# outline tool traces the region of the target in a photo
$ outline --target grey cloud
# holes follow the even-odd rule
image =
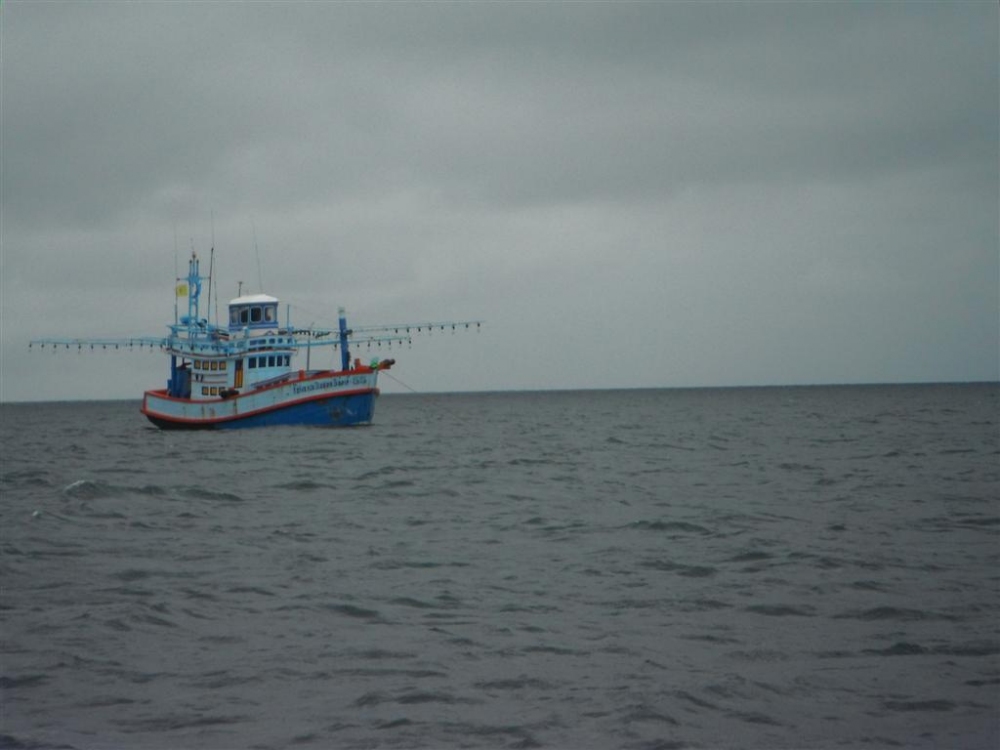
[[[27,61],[5,77],[10,179],[23,187],[10,203],[15,222],[63,193],[68,197],[48,220],[87,223],[145,196],[133,188],[155,173],[158,182],[194,184],[293,202],[311,193],[334,197],[430,181],[452,191],[452,197],[516,203],[662,195],[694,181],[848,179],[859,171],[910,168],[923,161],[975,154],[995,140],[995,107],[978,96],[989,74],[988,44],[948,33],[977,16],[932,5],[905,13],[868,8],[715,5],[703,10],[684,5],[503,6],[461,5],[146,5],[128,9],[115,6],[15,8],[15,14],[42,16],[20,34],[7,34],[8,54]],[[76,45],[37,45],[41,36],[74,37]],[[274,183],[284,171],[295,185]]]
[[[319,307],[333,294],[358,299],[365,315],[468,314],[499,319],[496,362],[517,348],[516,329],[553,327],[563,369],[550,382],[598,383],[595,351],[580,348],[573,324],[628,330],[635,318],[647,321],[648,335],[616,334],[620,356],[660,340],[650,373],[624,375],[629,382],[690,384],[795,379],[935,378],[964,358],[969,376],[995,376],[997,320],[998,89],[997,10],[992,3],[12,3],[3,5],[2,120],[4,346],[12,342],[11,311],[28,309],[64,323],[66,299],[84,305],[77,288],[107,295],[123,285],[147,293],[135,317],[163,323],[161,287],[169,289],[175,229],[181,254],[210,245],[210,212],[228,285],[255,277],[254,224],[271,291]],[[907,343],[888,369],[878,353],[893,338]],[[819,357],[823,340],[860,352],[848,365],[834,350]],[[850,334],[865,319],[871,329]]]

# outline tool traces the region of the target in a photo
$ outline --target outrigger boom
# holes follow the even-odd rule
[[[318,425],[341,426],[369,423],[373,419],[378,373],[394,365],[394,359],[372,359],[367,365],[351,358],[351,348],[361,345],[378,348],[411,343],[413,332],[479,329],[482,321],[445,321],[397,324],[348,328],[344,307],[339,308],[337,329],[293,327],[288,319],[283,327],[278,323],[279,299],[264,294],[242,295],[230,301],[228,326],[213,324],[199,314],[202,283],[197,255],[192,251],[187,278],[177,280],[176,295],[188,297],[187,314],[176,319],[166,337],[35,339],[28,346],[89,349],[158,348],[170,356],[170,374],[165,388],[145,391],[141,413],[160,428],[228,428],[273,425]],[[332,347],[340,352],[340,370],[308,370],[309,351],[321,347]],[[304,370],[293,366],[293,358],[304,349],[307,359]]]

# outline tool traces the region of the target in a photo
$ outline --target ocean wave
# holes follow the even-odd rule
[[[982,389],[885,388],[480,396],[394,399],[372,430],[346,432],[301,430],[182,434],[136,428],[134,403],[100,428],[117,439],[97,441],[89,430],[105,406],[83,406],[74,436],[19,426],[46,453],[67,459],[42,466],[15,450],[4,454],[0,539],[4,648],[1,684],[5,734],[23,744],[140,747],[616,747],[631,748],[823,746],[996,747],[1000,665],[996,485],[996,420],[983,424]],[[957,409],[946,423],[923,427],[910,419],[921,407]],[[876,430],[863,420],[883,413]],[[942,452],[974,445],[979,452]]]

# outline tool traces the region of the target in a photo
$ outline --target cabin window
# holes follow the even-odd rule
[[[237,324],[240,322],[239,317],[239,308],[232,308],[230,311],[230,324]]]
[[[248,369],[255,369],[256,367],[256,358],[252,357],[251,357],[247,359],[248,363]]]
[[[275,308],[271,306],[264,308],[265,320],[268,322],[273,322],[275,319]]]
[[[215,371],[218,369],[218,363],[215,361],[211,361],[210,364],[210,370]]]
[[[214,396],[218,395],[218,388],[214,386],[210,388],[210,395]]]
[[[227,365],[226,361],[220,361],[219,364],[218,368],[220,371],[224,371],[227,369]]]
[[[249,323],[249,309],[244,307],[245,308],[240,308],[239,313],[240,322],[244,324]]]
[[[193,363],[193,368],[196,369],[201,369],[201,361],[199,360],[194,360]]]
[[[251,322],[260,322],[262,315],[260,307],[251,307]]]
[[[268,363],[270,367],[274,367],[276,363],[275,362],[275,356],[272,355],[268,357],[269,362]]]
[[[284,366],[290,366],[290,355],[285,355],[284,358]]]
[[[201,394],[204,396],[205,395],[209,395],[209,390],[207,386],[202,386],[201,390]]]

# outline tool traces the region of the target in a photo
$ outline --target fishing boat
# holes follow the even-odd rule
[[[366,363],[351,356],[352,347],[388,349],[395,344],[410,344],[412,334],[432,330],[479,329],[481,321],[433,322],[385,325],[354,329],[348,327],[344,308],[339,308],[337,329],[293,327],[288,311],[284,325],[279,322],[279,299],[266,294],[241,295],[229,301],[227,323],[221,326],[201,316],[200,305],[203,283],[212,277],[201,277],[199,257],[192,251],[186,278],[178,279],[175,297],[187,299],[187,315],[180,316],[175,305],[175,320],[166,337],[135,337],[124,339],[36,339],[29,346],[79,348],[159,347],[170,359],[167,387],[145,391],[140,412],[161,429],[220,429],[282,425],[353,426],[372,422],[380,374],[392,367],[396,360],[373,358]],[[340,369],[309,369],[310,352],[317,347],[331,347],[340,353]],[[298,359],[304,353],[306,362],[300,370]]]

